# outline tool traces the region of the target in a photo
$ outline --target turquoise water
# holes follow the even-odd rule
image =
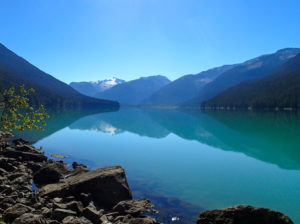
[[[55,153],[66,155],[70,161],[74,160],[88,164],[90,168],[114,165],[120,165],[125,167],[130,186],[135,189],[134,183],[140,183],[139,188],[140,193],[148,191],[168,197],[175,197],[181,200],[198,206],[202,209],[210,209],[221,208],[238,204],[246,204],[265,207],[284,212],[292,218],[295,223],[300,223],[300,115],[291,112],[287,113],[253,112],[213,112],[161,110],[122,109],[116,112],[87,115],[78,113],[53,115],[45,132],[34,134],[26,134],[26,138],[31,138],[37,147],[42,146],[44,151],[49,155]]]

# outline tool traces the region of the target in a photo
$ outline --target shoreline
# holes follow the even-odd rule
[[[86,165],[72,162],[73,169],[68,168],[66,163],[61,160],[55,161],[50,159],[24,139],[16,139],[11,142],[6,140],[13,137],[10,132],[0,132],[0,221],[16,224],[24,224],[28,223],[39,224],[89,224],[93,223],[100,224],[154,224],[159,223],[151,214],[158,214],[151,201],[144,198],[133,200],[132,192],[129,187],[124,169],[119,166],[113,166],[89,170]],[[229,208],[201,212],[197,220],[197,224],[209,223],[214,224],[220,223],[221,219],[225,224],[237,223],[264,223],[293,224],[290,218],[282,213],[265,208],[259,208],[246,205],[238,205]],[[183,223],[177,216],[171,217],[170,223]]]
[[[85,224],[96,223],[103,224],[118,223],[138,223],[153,224],[158,223],[155,219],[143,214],[146,212],[156,212],[153,208],[152,203],[146,199],[133,200],[131,191],[128,185],[125,172],[122,168],[118,166],[101,168],[94,170],[88,170],[85,165],[72,162],[73,169],[69,169],[63,161],[55,161],[50,159],[23,139],[16,139],[11,143],[6,140],[13,136],[7,132],[0,132],[0,144],[1,148],[0,155],[0,219],[8,223],[16,223],[57,224],[61,223],[66,224],[81,223]],[[37,192],[32,188],[33,184],[38,187]]]

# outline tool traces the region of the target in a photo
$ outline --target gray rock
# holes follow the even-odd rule
[[[30,161],[27,162],[27,167],[33,171],[33,172],[37,172],[38,170],[42,168],[42,163],[38,163]]]
[[[30,142],[21,138],[17,138],[19,139],[14,139],[12,142],[17,146],[18,145],[22,145],[27,144]]]
[[[22,161],[29,161],[38,162],[42,162],[47,160],[47,157],[39,152],[34,153],[32,152],[25,152],[13,149],[13,148],[10,149],[6,148],[6,150],[2,152],[3,155],[10,158],[17,158],[17,160]]]
[[[65,218],[62,221],[63,224],[93,224],[92,222],[84,217],[79,217],[69,216]]]
[[[54,201],[53,206],[54,210],[55,208],[66,209],[67,209],[67,205],[66,204],[56,203]]]
[[[59,222],[56,220],[50,220],[49,219],[48,224],[61,224],[61,222]]]
[[[76,216],[76,212],[72,211],[73,210],[62,209],[56,208],[52,213],[52,218],[53,218],[59,221],[62,221],[65,217],[70,216]]]
[[[5,131],[0,131],[0,139],[4,139],[13,138],[14,137],[12,133]]]
[[[13,221],[17,218],[25,213],[28,213],[33,211],[34,209],[22,204],[19,203],[5,210],[3,214],[4,221],[8,222],[12,222]]]
[[[94,201],[97,205],[105,208],[110,209],[119,202],[124,200],[128,200],[132,199],[132,195],[130,190],[126,179],[125,172],[122,168],[118,166],[112,167],[107,167],[95,170],[74,176],[66,179],[62,182],[57,184],[50,184],[43,187],[39,189],[40,196],[44,196],[57,197],[64,196],[64,197],[73,195],[74,196],[79,195],[82,193],[90,193]]]
[[[14,166],[8,162],[8,158],[0,158],[0,168],[1,168],[8,172],[11,172],[15,170]]]
[[[42,215],[47,218],[50,218],[52,213],[52,209],[46,207],[42,207],[44,208],[41,208]]]
[[[1,200],[0,205],[1,209],[2,207],[2,205],[7,204],[15,204],[16,201],[14,201],[16,200],[11,197],[5,197],[5,198]]]
[[[146,212],[153,208],[153,204],[147,199],[140,199],[138,200],[131,200],[123,201],[119,202],[116,206],[113,207],[113,211],[116,211],[121,214],[132,214],[130,215],[136,216],[144,212]]]
[[[85,206],[87,206],[92,200],[91,194],[90,193],[86,194],[87,193],[81,193],[78,198],[83,204]]]
[[[73,169],[79,169],[77,168],[82,169],[87,169],[87,166],[86,165],[77,163],[78,162],[73,162],[72,165]]]
[[[4,173],[4,176],[7,172],[7,171],[1,168],[0,167],[0,172],[3,176]]]
[[[79,215],[83,212],[83,206],[81,202],[76,201],[72,201],[66,204],[67,208],[76,212],[77,212],[78,216]]]
[[[63,197],[63,202],[67,203],[68,202],[74,201],[75,199],[75,197],[73,196],[69,196],[64,198]]]
[[[64,164],[58,163],[54,163],[48,164],[49,163],[46,164],[34,174],[33,178],[34,182],[37,186],[42,186],[48,184],[55,183],[59,182],[60,179],[64,177],[64,175],[68,173],[70,170],[67,168],[66,168]]]
[[[63,199],[61,198],[55,197],[57,198],[53,198],[53,202],[58,203],[62,202]]]
[[[93,223],[97,224],[101,224],[100,218],[100,214],[101,215],[99,211],[98,212],[96,208],[93,203],[92,201],[87,207],[83,209],[82,215],[93,222]]]
[[[262,224],[293,224],[292,220],[287,216],[282,213],[265,208],[261,208],[244,205],[240,205],[236,206],[224,208],[225,209],[207,211],[201,212],[197,221],[197,224],[236,224],[240,223],[245,224],[255,224],[253,223]]]
[[[16,145],[15,149],[21,151],[26,152],[39,153],[41,152],[34,147],[35,146],[29,145],[25,145],[21,144],[23,145]]]
[[[30,224],[28,223],[33,224],[48,224],[47,220],[41,215],[38,214],[26,213],[22,215],[14,220],[13,224]]]

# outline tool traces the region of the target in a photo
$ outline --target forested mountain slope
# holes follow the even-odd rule
[[[32,103],[37,104],[43,103],[47,108],[60,109],[83,108],[93,108],[98,109],[119,108],[118,102],[114,102],[105,100],[101,100],[85,96],[79,93],[66,84],[62,82],[50,75],[42,71],[24,59],[20,57],[5,47],[4,45],[0,44],[0,86],[1,90],[9,88],[11,86],[17,87],[24,84],[26,88],[34,88],[35,92],[31,98]]]

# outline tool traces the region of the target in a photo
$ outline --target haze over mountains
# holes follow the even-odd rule
[[[141,104],[160,105],[175,105],[182,102],[186,101],[197,95],[201,89],[207,84],[211,82],[220,75],[226,71],[232,69],[237,65],[225,65],[220,67],[215,68],[193,75],[185,75],[175,80],[167,85],[163,87],[147,98],[142,101]]]
[[[13,86],[17,87],[24,84],[26,88],[34,88],[35,92],[31,98],[32,104],[44,104],[46,108],[57,109],[92,108],[97,109],[105,109],[118,108],[119,104],[116,102],[97,99],[85,96],[79,93],[69,86],[50,75],[42,71],[24,59],[20,57],[5,47],[4,45],[0,44],[0,87],[1,91],[10,87]]]
[[[207,70],[194,75],[185,75],[171,82],[166,77],[160,76],[152,76],[118,84],[107,90],[98,92],[93,96],[100,98],[111,100],[116,100],[122,104],[156,106],[198,107],[222,105],[235,105],[235,107],[239,107],[247,105],[251,105],[254,103],[243,101],[255,94],[251,91],[256,91],[255,99],[264,98],[269,94],[269,99],[279,97],[278,100],[285,99],[284,103],[276,103],[268,104],[269,106],[276,105],[290,105],[291,101],[285,100],[290,94],[295,98],[300,99],[296,93],[298,90],[296,85],[297,81],[297,71],[290,75],[291,69],[299,66],[299,60],[294,60],[295,56],[300,54],[300,49],[296,48],[286,48],[276,51],[275,53],[263,55],[246,61],[240,64],[226,65]],[[267,82],[263,77],[268,76],[273,73],[280,74],[280,81],[277,77],[277,84],[267,88],[263,91],[257,89],[256,84],[263,82]],[[291,81],[290,86],[294,86],[293,93],[290,93],[291,89],[287,83],[283,86],[282,82],[287,80]],[[286,90],[285,96],[280,95],[283,91],[279,95],[279,90],[282,88]],[[238,84],[234,91],[230,89]],[[259,81],[250,82],[246,81],[257,80]],[[251,83],[252,87],[247,86]],[[277,90],[273,89],[276,85]],[[227,92],[222,95],[223,91]],[[249,89],[248,93],[245,89]],[[241,98],[241,90],[243,94]],[[295,99],[293,104],[295,107]],[[262,102],[259,104],[267,104]],[[255,107],[259,107],[258,103]],[[264,85],[260,84],[261,88]],[[288,74],[289,72],[289,76],[284,76]],[[273,94],[274,91],[278,93]],[[218,98],[216,96],[220,94]]]
[[[239,64],[221,66],[193,75],[185,75],[171,82],[167,77],[161,75],[144,77],[126,82],[115,77],[101,81],[91,82],[73,82],[68,85],[42,71],[0,44],[0,89],[6,89],[12,86],[19,86],[24,84],[27,88],[33,87],[36,91],[31,98],[33,105],[43,104],[52,109],[70,109],[81,108],[114,109],[118,108],[119,104],[130,105],[193,107],[202,107],[269,108],[300,108],[300,54],[300,48],[287,48],[279,50],[274,53],[263,55]]]
[[[268,73],[275,69],[300,53],[300,49],[294,48],[287,48],[278,51],[274,53],[261,56],[247,61],[239,65],[232,69],[227,71],[222,74],[212,82],[208,84],[200,90],[199,94],[195,98],[184,104],[193,106],[197,105],[199,106],[202,102],[207,100],[215,96],[219,93],[228,88],[245,81],[262,77]]]
[[[93,81],[85,82],[72,82],[69,84],[72,88],[85,95],[89,96],[94,97],[96,93],[102,92],[111,88],[114,86],[125,82],[125,80],[119,79],[115,77],[114,77],[103,80],[99,80],[94,82]]]
[[[115,100],[123,104],[141,104],[142,100],[148,97],[161,88],[171,82],[167,77],[159,75],[156,76],[142,77],[138,79],[122,83],[111,88],[103,92],[96,94],[95,97],[104,99]]]

